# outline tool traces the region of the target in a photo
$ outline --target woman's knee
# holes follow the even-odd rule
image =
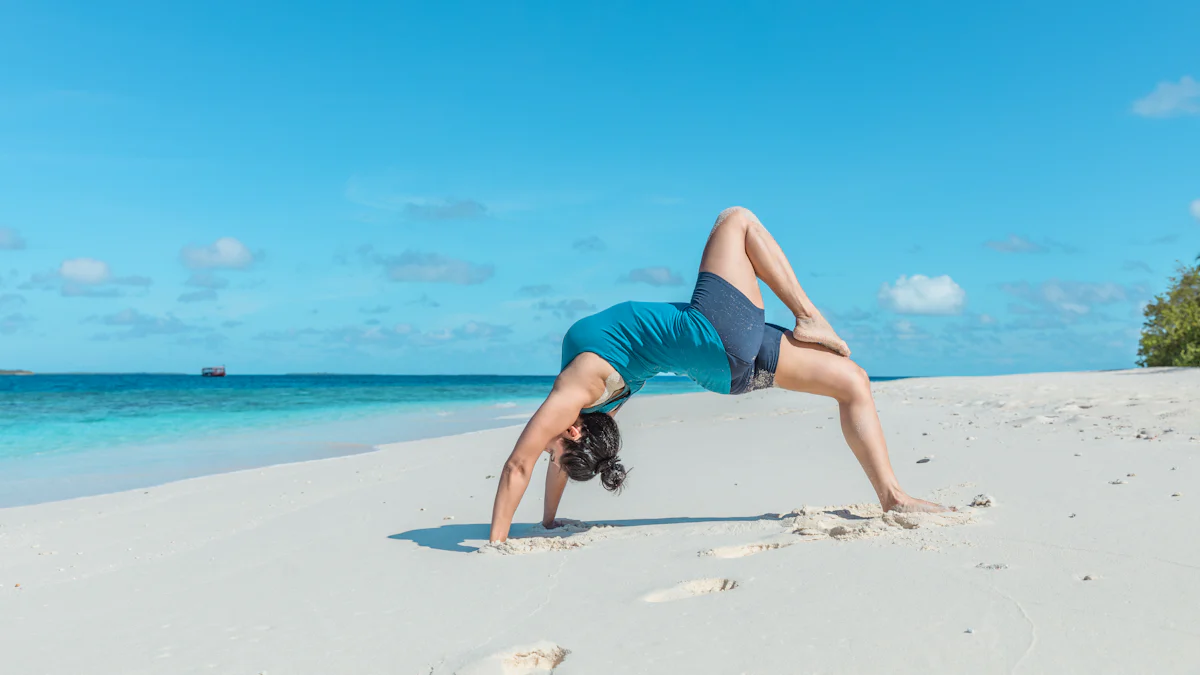
[[[849,402],[866,397],[870,399],[871,393],[870,377],[866,370],[851,360],[845,359],[841,367],[843,372],[841,373],[838,400],[842,402]]]
[[[734,206],[725,209],[719,214],[713,229],[726,225],[746,228],[753,224],[758,223],[758,219],[749,209],[739,206]]]

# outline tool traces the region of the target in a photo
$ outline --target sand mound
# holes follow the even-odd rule
[[[481,546],[478,552],[485,554],[518,555],[568,550],[582,547],[600,539],[607,538],[615,528],[601,525],[593,525],[577,520],[560,519],[558,527],[548,530],[539,524],[531,528],[525,536],[511,537],[504,542]]]

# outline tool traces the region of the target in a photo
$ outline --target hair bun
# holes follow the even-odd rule
[[[614,492],[619,491],[628,473],[617,457],[614,456],[598,460],[595,466],[596,474],[600,475],[603,486],[608,490]]]

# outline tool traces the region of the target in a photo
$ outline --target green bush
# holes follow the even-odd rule
[[[1146,318],[1138,351],[1138,365],[1146,367],[1168,366],[1173,367],[1200,367],[1200,263],[1191,267],[1181,266],[1177,277],[1171,277],[1171,286],[1166,294],[1157,296],[1143,311]]]

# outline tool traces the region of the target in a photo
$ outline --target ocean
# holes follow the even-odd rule
[[[186,375],[126,374],[0,376],[0,508],[151,486],[190,477],[370,451],[377,444],[440,436],[524,423],[548,393],[555,378],[548,376],[231,375],[220,379]],[[702,391],[687,377],[659,377],[649,381],[639,396]],[[497,448],[498,463],[511,448]]]

